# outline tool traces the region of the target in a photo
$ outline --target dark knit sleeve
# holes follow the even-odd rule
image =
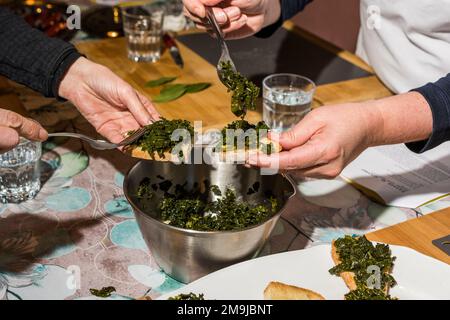
[[[4,7],[0,7],[0,74],[10,79],[25,85],[49,97],[58,97],[59,84],[68,69],[81,55],[73,45],[62,40],[48,37],[43,33],[30,27],[21,17],[17,16]]]
[[[424,86],[411,90],[418,92],[424,96],[428,103],[431,109],[433,117],[433,132],[429,139],[422,141],[410,143],[406,144],[409,149],[417,153],[421,153],[431,149],[445,142],[450,140],[450,73],[447,76],[434,83],[429,83]]]

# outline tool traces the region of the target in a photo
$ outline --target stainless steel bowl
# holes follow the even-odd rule
[[[188,283],[214,271],[244,260],[257,256],[269,237],[274,227],[285,207],[287,200],[295,194],[295,188],[292,182],[282,175],[260,175],[259,170],[247,168],[243,166],[223,163],[215,166],[204,164],[186,164],[176,165],[170,162],[140,161],[127,174],[124,181],[124,189],[125,195],[133,208],[144,239],[156,261],[163,270],[172,277],[184,283]],[[207,232],[182,229],[165,224],[157,218],[156,204],[162,195],[157,196],[152,203],[146,205],[144,209],[136,197],[136,191],[143,178],[147,177],[156,182],[160,182],[160,176],[172,181],[174,185],[187,182],[190,187],[196,182],[201,184],[206,178],[212,184],[218,185],[222,190],[231,185],[244,200],[252,202],[265,199],[265,194],[269,191],[279,200],[280,210],[269,219],[257,225],[236,231],[219,231]],[[260,187],[257,193],[247,195],[247,191],[256,181],[260,181]]]

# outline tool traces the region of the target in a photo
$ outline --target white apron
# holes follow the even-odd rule
[[[373,67],[380,79],[392,90],[397,93],[402,93],[423,85],[429,82],[433,82],[450,73],[450,0],[361,0],[361,27],[358,40],[357,54]]]

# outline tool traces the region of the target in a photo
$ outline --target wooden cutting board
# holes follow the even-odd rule
[[[450,208],[429,214],[419,218],[410,220],[366,235],[369,240],[395,245],[406,246],[424,254],[440,260],[450,265],[450,257],[431,243],[433,240],[441,238],[450,234]]]

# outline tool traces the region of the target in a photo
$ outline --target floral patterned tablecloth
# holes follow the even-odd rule
[[[109,299],[131,299],[147,295],[153,298],[178,288],[183,285],[161,271],[146,246],[139,230],[131,208],[123,196],[122,185],[124,174],[136,161],[118,151],[96,151],[77,140],[53,139],[44,144],[41,166],[43,186],[36,199],[20,204],[0,205],[0,299],[101,299],[91,295],[89,289],[114,286],[116,291]],[[450,205],[450,197],[415,211],[410,209],[390,208],[374,203],[340,179],[330,181],[313,180],[299,182],[299,193],[293,200],[277,225],[270,240],[263,251],[263,255],[304,248],[324,243],[346,234],[362,234],[416,217]],[[48,99],[40,100],[29,91],[17,88],[22,100],[35,118],[47,121],[50,130],[74,130],[95,136],[95,132],[70,105],[58,103]]]

